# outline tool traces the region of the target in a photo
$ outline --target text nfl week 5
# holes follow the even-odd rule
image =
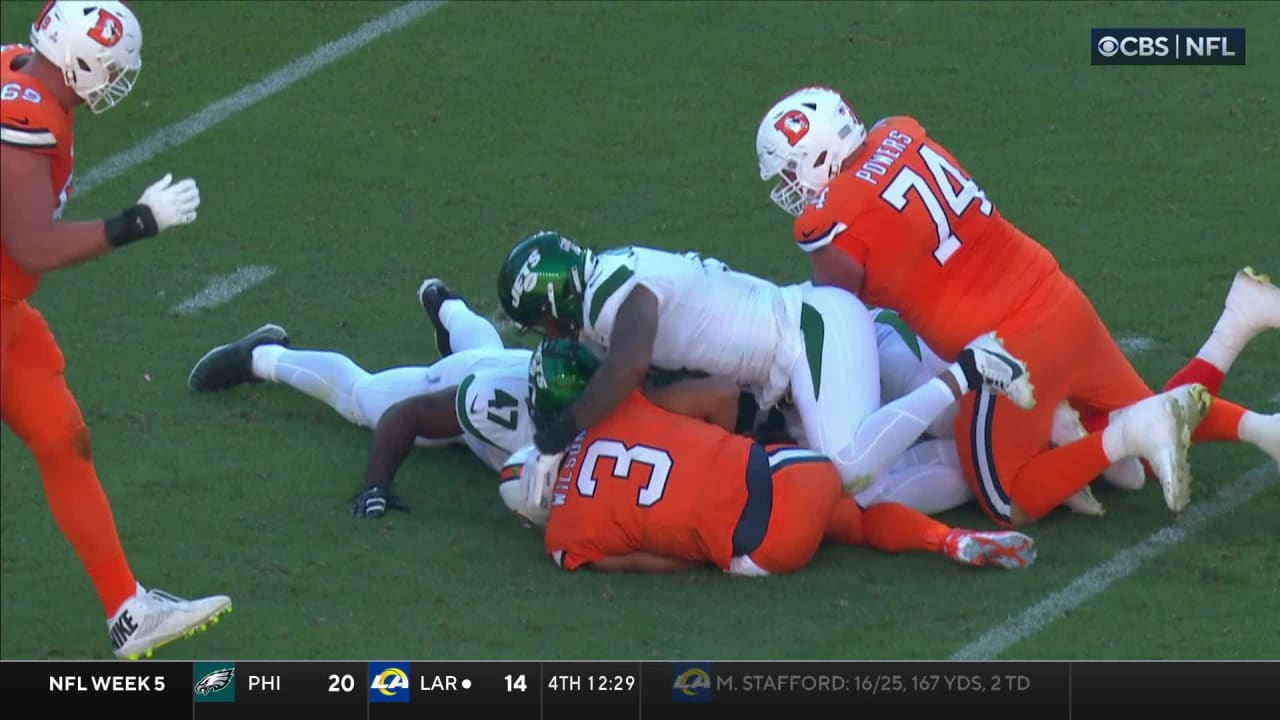
[[[133,692],[163,692],[166,688],[166,677],[162,675],[120,675],[116,674],[106,675],[95,675],[67,674],[65,675],[50,675],[49,680],[49,692],[110,692],[114,693]]]

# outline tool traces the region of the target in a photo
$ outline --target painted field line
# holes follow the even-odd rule
[[[1145,336],[1138,336],[1127,335],[1116,338],[1117,345],[1128,355],[1132,355],[1144,352],[1150,350],[1154,345],[1153,339]]]
[[[1108,560],[1092,568],[1061,589],[1050,594],[1018,615],[1010,617],[951,655],[952,660],[969,660],[992,659],[1024,639],[1036,633],[1106,590],[1111,585],[1138,570],[1143,564],[1186,539],[1220,516],[1232,510],[1280,481],[1280,471],[1274,463],[1269,462],[1251,470],[1222,488],[1212,499],[1198,504],[1194,502],[1174,523],[1159,530],[1140,542],[1119,551]]]
[[[1278,393],[1272,397],[1271,400],[1272,406],[1280,408],[1280,393]]]
[[[171,308],[171,312],[181,315],[189,315],[198,311],[223,305],[241,293],[263,282],[276,273],[274,267],[259,265],[241,267],[231,273],[214,278],[203,290]]]
[[[105,160],[89,170],[75,182],[75,195],[80,198],[112,179],[150,160],[165,150],[180,146],[230,117],[275,94],[385,35],[403,27],[443,5],[443,0],[407,3],[365,24],[336,40],[320,46],[310,53],[283,66],[261,80],[215,102],[186,119],[158,131],[142,142]]]

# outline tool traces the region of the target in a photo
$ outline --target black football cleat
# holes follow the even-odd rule
[[[418,290],[418,297],[420,304],[435,328],[436,340],[436,347],[441,357],[449,356],[452,352],[449,333],[439,318],[439,311],[444,301],[450,299],[462,299],[438,278],[426,278],[421,284]]]
[[[223,390],[245,383],[261,381],[252,372],[252,350],[260,345],[273,344],[289,347],[289,338],[286,330],[278,325],[267,323],[237,341],[213,348],[197,361],[189,374],[188,387],[195,392],[210,392]]]

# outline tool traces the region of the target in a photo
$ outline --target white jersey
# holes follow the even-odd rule
[[[766,405],[774,403],[786,392],[791,370],[803,349],[800,339],[801,292],[798,287],[782,287],[761,278],[733,270],[720,261],[689,253],[682,254],[642,247],[626,247],[597,254],[588,275],[584,299],[582,339],[607,351],[619,308],[635,286],[644,285],[658,300],[658,325],[652,365],[659,369],[697,371],[737,381],[741,385],[759,390]]]

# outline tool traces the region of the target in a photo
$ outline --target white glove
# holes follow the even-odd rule
[[[170,227],[187,224],[195,220],[197,216],[196,211],[200,203],[199,191],[196,182],[190,178],[182,180],[175,184],[171,184],[172,174],[170,173],[146,189],[137,204],[148,206],[157,225],[157,232],[161,232]]]

